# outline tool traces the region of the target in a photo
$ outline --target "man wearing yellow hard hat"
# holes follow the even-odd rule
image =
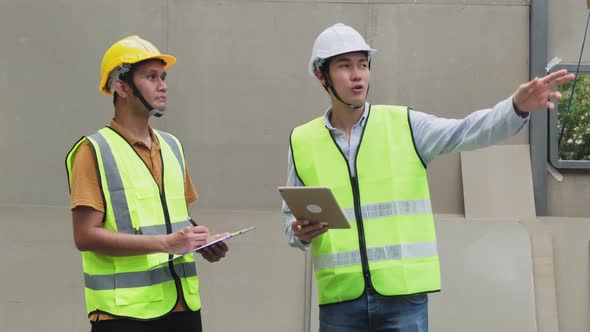
[[[175,254],[183,254],[215,239],[204,226],[199,226],[190,218],[187,205],[198,198],[186,166],[182,143],[172,134],[152,128],[148,123],[151,116],[161,117],[166,113],[167,97],[166,70],[176,63],[175,57],[163,54],[151,43],[137,36],[130,36],[112,44],[102,59],[100,91],[107,96],[113,95],[114,117],[108,126],[80,139],[67,155],[66,162],[70,192],[75,245],[82,252],[87,313],[92,325],[92,331],[201,331],[199,286],[194,255],[186,255],[179,259],[162,264]],[[201,253],[211,263],[224,257],[228,247],[223,243],[217,243]]]
[[[294,129],[291,134],[289,161],[288,186],[326,186],[330,188],[350,223],[351,229],[331,229],[326,225],[296,219],[287,205],[283,202],[283,221],[289,243],[293,246],[305,250],[311,247],[319,300],[320,332],[385,331],[428,332],[428,293],[440,291],[440,274],[435,232],[425,166],[439,155],[489,146],[514,135],[524,127],[531,111],[555,107],[547,100],[560,97],[560,93],[551,90],[573,79],[564,69],[521,85],[515,93],[491,108],[475,112],[463,119],[444,119],[416,111],[404,106],[374,105],[367,101],[371,73],[370,64],[375,51],[354,28],[341,24],[336,24],[324,30],[317,38],[313,46],[308,71],[327,91],[331,104],[324,115]]]

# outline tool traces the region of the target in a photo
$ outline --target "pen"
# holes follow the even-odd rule
[[[252,226],[235,232],[234,233],[230,233],[230,237],[234,237],[250,231],[255,229],[255,226]]]
[[[192,219],[193,218],[189,216],[187,220],[192,226],[198,226],[196,222]]]

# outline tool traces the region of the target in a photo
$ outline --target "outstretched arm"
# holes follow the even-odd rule
[[[548,108],[554,108],[553,104],[549,99],[560,98],[562,94],[552,89],[575,78],[573,74],[568,74],[565,69],[540,78],[536,78],[531,81],[521,85],[512,96],[496,104],[493,108],[480,110],[472,113],[462,119],[449,119],[441,118],[421,112],[411,111],[409,115],[417,151],[426,165],[437,156],[448,153],[471,150],[485,147],[495,144],[516,134],[522,129],[528,120],[528,113]]]

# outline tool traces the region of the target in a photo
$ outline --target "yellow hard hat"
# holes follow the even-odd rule
[[[107,85],[109,77],[112,71],[118,68],[123,64],[127,64],[131,65],[149,59],[161,59],[165,63],[164,67],[168,68],[175,64],[176,60],[174,56],[166,54],[161,54],[159,50],[151,43],[135,35],[136,36],[130,36],[116,42],[108,49],[103,58],[101,66],[101,81],[98,89],[105,95],[112,95]]]

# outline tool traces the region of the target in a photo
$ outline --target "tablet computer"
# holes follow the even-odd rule
[[[279,187],[278,189],[285,202],[294,215],[298,219],[305,219],[312,223],[327,223],[331,229],[346,229],[351,227],[329,187],[302,187]]]

